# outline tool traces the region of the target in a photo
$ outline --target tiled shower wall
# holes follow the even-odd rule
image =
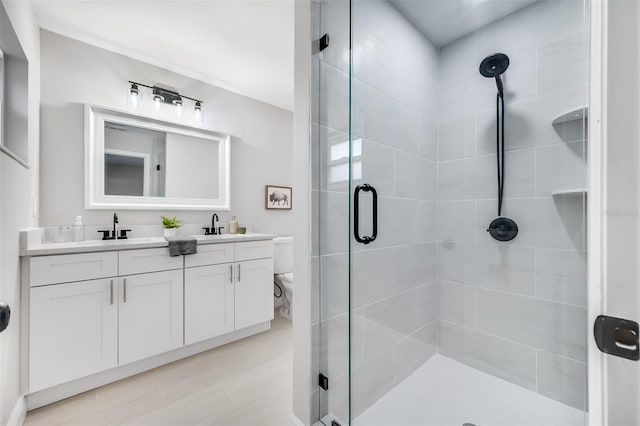
[[[586,275],[584,198],[550,196],[553,191],[585,188],[586,156],[583,127],[580,123],[553,127],[553,117],[587,103],[587,68],[583,5],[580,1],[540,2],[438,50],[386,0],[353,1],[353,47],[352,114],[354,186],[365,182],[377,188],[379,195],[379,233],[377,241],[364,247],[349,236],[348,150],[349,102],[349,0],[326,0],[313,3],[315,39],[328,32],[331,47],[313,57],[312,125],[313,247],[313,287],[318,309],[313,313],[314,377],[320,372],[330,377],[329,393],[312,384],[315,419],[329,413],[348,420],[348,361],[349,239],[352,245],[352,409],[356,417],[437,352],[581,409],[585,407]],[[509,54],[512,63],[504,78],[507,94],[507,177],[503,214],[517,220],[521,234],[511,243],[497,243],[484,230],[497,214],[495,163],[495,83],[478,75],[478,64],[485,55],[500,51]],[[368,201],[363,195],[363,234],[370,230]]]
[[[330,378],[330,392],[321,391],[321,414],[332,413],[344,420],[348,419],[348,241],[353,241],[351,294],[353,312],[352,335],[352,409],[355,417],[409,375],[436,352],[437,314],[437,234],[436,230],[437,146],[437,49],[423,36],[386,0],[353,3],[353,78],[352,83],[353,183],[369,183],[378,190],[379,233],[376,241],[368,245],[356,243],[348,231],[349,203],[347,164],[348,118],[349,26],[348,1],[325,1],[315,9],[322,17],[316,36],[330,33],[330,47],[313,59],[320,90],[313,116],[314,176],[314,212],[318,212],[314,255],[321,308],[316,316],[315,340],[321,347],[318,361],[320,370]],[[362,235],[371,233],[371,200],[363,194],[361,215]]]
[[[484,371],[580,409],[586,409],[586,363],[587,301],[585,200],[582,196],[565,197],[551,196],[554,191],[586,188],[586,146],[583,122],[552,126],[553,117],[588,104],[588,34],[586,30],[584,3],[571,1],[538,2],[442,48],[439,59],[439,125],[438,189],[440,309],[439,352]],[[494,241],[485,230],[497,215],[495,82],[479,75],[478,66],[484,57],[497,51],[509,55],[511,63],[504,76],[506,95],[506,181],[502,214],[515,220],[520,229],[517,238],[507,243]]]

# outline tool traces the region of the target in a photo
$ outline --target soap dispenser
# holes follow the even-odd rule
[[[76,242],[83,241],[84,239],[84,229],[82,221],[82,217],[79,215],[77,216],[76,217],[75,223],[73,226],[73,241]]]
[[[232,219],[229,224],[229,232],[232,234],[237,234],[238,232],[238,224],[237,217],[233,215]]]

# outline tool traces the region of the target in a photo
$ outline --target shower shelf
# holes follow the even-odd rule
[[[552,125],[555,125],[569,122],[574,121],[586,119],[588,118],[588,106],[581,106],[583,107],[576,108],[566,112],[558,116],[552,121]]]
[[[586,196],[587,194],[587,189],[583,188],[578,188],[580,189],[574,189],[560,190],[552,192],[552,196],[555,197],[567,197],[582,196]]]

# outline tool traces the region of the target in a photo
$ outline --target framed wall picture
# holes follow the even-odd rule
[[[265,209],[284,210],[292,210],[292,188],[288,187],[269,185],[265,185]]]

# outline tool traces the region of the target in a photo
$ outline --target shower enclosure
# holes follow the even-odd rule
[[[313,271],[315,310],[313,318],[315,417],[325,424],[356,425],[586,425],[587,380],[586,177],[588,94],[588,2],[581,0],[322,0],[313,2],[315,51],[313,59],[312,134],[313,184]],[[481,74],[481,60],[498,53],[508,56],[508,70],[501,75],[501,86]],[[517,222],[517,235],[500,240],[487,231],[499,210],[498,217]]]

